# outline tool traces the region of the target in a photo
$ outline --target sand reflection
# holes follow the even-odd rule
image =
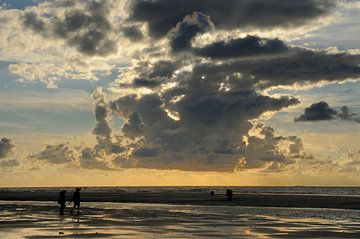
[[[0,202],[0,231],[3,238],[146,238],[252,238],[360,238],[360,225],[357,220],[360,216],[360,212],[353,210],[312,209],[265,208],[230,206],[206,206],[147,204],[93,203],[84,203],[83,214],[79,216],[70,216],[68,211],[65,217],[57,216],[58,210],[56,203],[46,202]]]

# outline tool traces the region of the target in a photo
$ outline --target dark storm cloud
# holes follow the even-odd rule
[[[163,98],[156,94],[147,95],[140,97],[132,95],[122,97],[111,103],[111,108],[125,118],[129,119],[123,130],[124,135],[128,137],[128,130],[133,129],[143,140],[132,146],[133,150],[132,157],[136,157],[136,167],[153,168],[162,169],[166,168],[186,170],[207,170],[230,171],[235,169],[240,157],[246,157],[246,147],[242,139],[253,126],[248,120],[258,118],[263,112],[274,111],[299,103],[297,99],[285,97],[275,98],[260,95],[253,91],[235,92],[220,92],[211,94],[204,91],[202,95],[194,95],[190,88],[187,96],[175,103],[169,103]],[[176,111],[180,116],[179,120],[175,121],[169,117],[165,108]],[[272,160],[269,155],[268,161],[262,160],[259,164],[263,165]],[[289,138],[281,138],[285,141],[294,141]],[[278,160],[278,155],[273,154],[274,160]],[[221,155],[227,157],[222,162]],[[274,147],[280,140],[273,143]],[[141,131],[137,128],[141,124]],[[221,162],[225,164],[220,166]],[[134,113],[136,116],[134,121]]]
[[[277,59],[266,60],[260,61],[251,67],[250,64],[246,64],[242,67],[250,67],[249,72],[251,74],[262,80],[268,80],[268,82],[264,82],[263,86],[266,87],[284,85],[292,85],[296,83],[302,84],[311,83],[315,83],[323,80],[332,81],[339,81],[346,80],[350,78],[357,78],[360,74],[360,68],[359,64],[360,60],[360,55],[350,55],[345,53],[333,54],[329,54],[325,52],[313,52],[305,50],[294,50],[294,54],[287,57],[280,57]]]
[[[154,64],[149,75],[150,78],[161,77],[169,77],[173,74],[176,69],[177,65],[177,63],[175,62],[160,60]]]
[[[44,149],[37,153],[30,156],[30,158],[46,161],[53,164],[57,164],[70,163],[75,161],[75,158],[74,151],[71,149],[65,144],[59,144],[57,145],[47,145]]]
[[[131,149],[128,154],[120,158],[137,159],[130,164],[135,167],[202,171],[206,170],[225,171],[260,168],[267,172],[279,171],[294,163],[296,159],[305,158],[301,139],[295,136],[276,136],[274,129],[267,126],[255,126],[250,122],[268,112],[276,112],[299,103],[298,99],[284,96],[279,98],[263,95],[262,90],[278,86],[310,85],[325,81],[330,82],[338,82],[358,78],[360,74],[360,56],[346,53],[330,53],[285,45],[280,39],[266,39],[255,36],[248,37],[210,44],[202,49],[216,49],[203,52],[204,56],[214,58],[210,61],[201,57],[191,57],[191,53],[196,54],[199,49],[186,45],[187,54],[172,54],[174,61],[166,64],[142,61],[131,70],[142,80],[157,80],[161,79],[161,83],[176,83],[173,87],[162,89],[159,93],[150,83],[148,88],[155,89],[153,93],[141,96],[127,95],[109,103],[111,109],[127,121],[121,132],[127,140],[137,140],[134,144],[125,146]],[[150,157],[138,157],[138,149],[156,148],[158,155]],[[149,76],[163,64],[166,74],[155,74],[153,79]],[[336,117],[349,118],[352,114],[344,108],[341,116],[336,113]],[[128,129],[136,129],[141,124],[141,130],[136,130],[136,137],[126,132]],[[260,135],[251,135],[249,131],[256,127]],[[134,113],[138,116],[133,124],[129,122]]]
[[[228,79],[228,83],[234,88],[259,88],[263,89],[275,86],[291,86],[295,84],[301,85],[314,84],[325,80],[331,82],[336,82],[358,78],[360,74],[360,55],[352,55],[344,53],[332,54],[322,51],[312,51],[300,48],[290,48],[286,54],[267,58],[266,57],[249,59],[245,60],[241,59],[237,60],[219,62],[210,62],[196,65],[194,69],[194,76],[199,79],[203,76],[207,77],[209,81],[214,81],[218,79]]]
[[[45,22],[38,18],[36,14],[31,12],[27,13],[25,13],[23,19],[23,23],[25,27],[29,27],[31,29],[36,32],[43,33],[47,32],[46,31],[46,29]]]
[[[178,105],[177,110],[185,120],[210,126],[222,123],[228,124],[232,121],[236,121],[242,118],[251,119],[257,118],[261,113],[268,111],[277,111],[283,108],[300,103],[297,99],[293,98],[283,97],[278,99],[260,95],[252,91],[238,91],[240,92],[222,93],[212,95],[185,97]]]
[[[53,16],[50,20],[46,22],[33,12],[26,13],[23,17],[23,24],[25,28],[29,28],[35,32],[40,34],[45,37],[60,38],[65,40],[70,46],[74,46],[80,52],[86,55],[95,56],[93,55],[106,56],[117,51],[116,42],[111,39],[110,35],[113,30],[113,27],[108,19],[108,15],[112,4],[108,1],[101,1],[93,0],[81,2],[83,6],[83,10],[68,10],[63,18],[58,18],[57,16]]]
[[[124,136],[131,139],[142,139],[131,146],[131,157],[136,159],[133,163],[134,167],[189,170],[204,170],[227,171],[260,168],[268,172],[280,171],[304,156],[302,140],[295,136],[276,136],[274,129],[267,126],[257,126],[261,136],[248,134],[255,126],[250,122],[267,112],[276,112],[299,103],[297,99],[285,96],[278,98],[262,95],[261,90],[276,86],[286,86],[316,84],[323,81],[334,82],[357,78],[360,73],[359,56],[345,53],[334,54],[326,52],[288,46],[278,39],[266,39],[255,36],[249,36],[241,39],[231,39],[226,42],[221,41],[204,47],[203,56],[215,58],[209,61],[194,57],[191,61],[184,59],[181,54],[174,54],[175,62],[165,64],[164,69],[172,68],[161,81],[166,82],[176,82],[175,86],[162,91],[142,96],[128,95],[110,103],[111,109],[129,121],[134,113],[138,116],[136,123],[127,125],[121,130]],[[140,64],[135,72],[148,81],[155,65],[163,65],[144,62]],[[158,155],[150,157],[139,157],[138,150],[156,148]],[[137,128],[138,124],[142,126],[136,137],[127,135],[127,128]],[[196,54],[199,49],[193,49],[189,44],[184,49],[189,50],[187,56],[192,52]],[[342,118],[349,118],[351,114],[344,108]],[[188,72],[174,74],[178,69],[189,68]]]
[[[321,102],[315,103],[310,106],[311,107],[305,108],[305,113],[294,120],[297,121],[313,121],[326,120],[330,120],[335,118],[337,114],[337,111],[336,111],[329,107],[329,106],[326,102],[322,101]]]
[[[134,113],[130,115],[127,123],[125,123],[122,130],[125,135],[131,138],[134,138],[143,134],[144,128],[145,127],[140,117],[137,113]]]
[[[132,84],[132,86],[136,88],[138,87],[142,87],[151,88],[158,87],[162,82],[160,80],[146,79],[137,78],[136,80],[135,78]]]
[[[12,144],[10,139],[4,138],[2,138],[0,142],[0,159],[5,158],[11,153],[13,147],[14,149],[15,145]]]
[[[161,98],[156,94],[149,94],[139,98],[134,95],[130,95],[120,98],[115,101],[111,102],[111,107],[115,113],[119,113],[123,117],[128,120],[123,129],[126,133],[130,133],[135,136],[134,133],[138,134],[140,132],[152,134],[162,133],[161,130],[166,128],[174,124],[162,107],[163,102]]]
[[[142,21],[148,24],[151,35],[158,38],[164,36],[182,20],[185,16],[190,15],[194,12],[199,12],[208,15],[217,28],[224,29],[247,28],[247,27],[265,29],[277,27],[294,27],[302,25],[312,20],[328,14],[335,5],[335,1],[331,0],[297,0],[293,1],[283,0],[225,0],[221,1],[215,0],[193,0],[189,1],[169,0],[153,0],[149,1],[143,0],[136,0],[132,5],[129,19],[133,21]]]
[[[122,32],[123,32],[124,36],[133,41],[139,41],[143,39],[144,37],[143,33],[140,30],[137,26],[128,26],[121,28]]]
[[[159,60],[159,61],[150,64],[149,62],[141,62],[133,68],[133,71],[136,72],[136,78],[130,83],[120,83],[119,86],[122,87],[126,87],[141,88],[139,87],[154,88],[159,87],[161,84],[166,83],[180,64],[176,61]]]
[[[176,26],[170,33],[170,45],[173,52],[177,52],[189,49],[191,48],[191,40],[198,34],[203,33],[213,28],[212,22],[211,22],[209,17],[201,13],[194,12],[192,15],[188,15],[180,22]]]
[[[347,106],[342,106],[340,110],[340,113],[337,111],[333,109],[324,101],[319,101],[321,102],[314,103],[309,107],[305,108],[305,110],[304,114],[294,119],[295,122],[302,121],[316,121],[329,120],[338,119],[350,121],[360,122],[360,118],[357,118],[357,114],[351,112]]]
[[[283,53],[287,52],[288,48],[281,40],[275,39],[263,39],[259,37],[255,36],[246,36],[248,37],[237,39],[233,39],[227,42],[223,41],[213,43],[201,48],[194,49],[195,54],[203,57],[218,58],[227,58],[238,57],[251,56],[271,54],[276,54]]]

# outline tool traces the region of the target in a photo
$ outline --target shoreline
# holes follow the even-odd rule
[[[216,194],[212,198],[209,194],[202,192],[168,192],[164,193],[144,192],[136,192],[132,193],[126,192],[87,192],[84,189],[81,193],[81,202],[103,202],[126,203],[139,203],[162,204],[193,205],[222,206],[239,206],[262,207],[276,207],[299,208],[324,208],[360,210],[360,196],[315,195],[299,194],[255,194],[239,193],[233,195],[233,201],[225,201],[225,194]],[[0,201],[53,201],[56,203],[58,196],[58,191],[16,192],[2,191],[0,194]],[[71,199],[72,191],[68,191],[66,197],[67,201]]]

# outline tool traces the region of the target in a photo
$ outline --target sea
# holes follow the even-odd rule
[[[294,194],[303,195],[325,195],[332,196],[330,195],[339,196],[360,196],[360,187],[344,187],[306,186],[240,186],[199,186],[180,186],[170,187],[166,186],[152,187],[120,187],[104,186],[100,187],[94,186],[89,187],[83,186],[82,188],[88,192],[113,193],[155,193],[178,192],[209,192],[213,190],[217,192],[225,192],[227,188],[232,190],[234,194],[285,194],[290,195]],[[75,188],[73,187],[0,187],[0,192],[50,192],[65,189],[71,190]]]

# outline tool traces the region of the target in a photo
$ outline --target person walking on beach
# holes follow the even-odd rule
[[[77,206],[77,213],[79,216],[80,212],[80,192],[81,188],[76,188],[75,193],[74,191],[73,196],[69,203],[70,205],[72,201],[74,203],[73,207],[70,212],[71,212],[71,215],[73,215],[73,211]]]
[[[231,189],[227,189],[226,192],[226,200],[228,201],[232,201],[232,199],[233,193]]]
[[[59,193],[58,204],[60,204],[60,211],[59,213],[62,217],[64,215],[64,211],[66,206],[65,202],[66,204],[66,197],[65,199],[66,190],[61,190]]]

